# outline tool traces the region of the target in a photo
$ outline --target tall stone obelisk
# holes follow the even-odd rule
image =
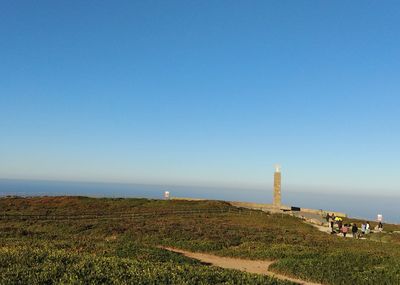
[[[273,205],[276,207],[280,207],[281,205],[281,173],[280,166],[278,165],[275,166],[274,181],[274,190]]]

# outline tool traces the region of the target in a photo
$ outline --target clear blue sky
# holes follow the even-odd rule
[[[109,181],[172,184],[270,187],[274,163],[282,163],[285,184],[298,189],[394,194],[400,187],[400,28],[400,1],[386,1],[182,1],[1,1],[0,9],[0,178],[11,178]]]

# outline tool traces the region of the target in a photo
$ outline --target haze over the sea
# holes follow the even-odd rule
[[[0,179],[75,181],[88,181],[161,185],[189,185],[214,187],[216,191],[192,192],[196,196],[226,199],[261,199],[258,191],[248,196],[229,196],[222,189],[269,189],[272,183],[273,164],[278,163],[282,165],[284,183],[297,194],[286,193],[282,196],[295,204],[346,211],[358,215],[375,216],[377,201],[399,202],[400,177],[400,95],[400,2],[367,0],[346,1],[201,1],[55,1],[3,1],[0,5],[0,79]],[[316,192],[321,200],[304,199],[306,192]]]
[[[73,195],[103,197],[129,197],[162,199],[165,191],[169,191],[172,197],[199,198],[232,201],[244,201],[262,203],[272,203],[272,187],[267,187],[264,189],[257,189],[241,188],[171,185],[127,184],[111,183],[70,182],[54,181],[0,180],[0,195],[38,196],[53,195]],[[290,206],[337,211],[341,211],[353,217],[362,218],[368,220],[376,220],[378,214],[382,214],[384,218],[385,222],[400,223],[400,217],[398,213],[398,197],[371,195],[362,196],[347,194],[339,194],[332,192],[322,194],[318,191],[307,189],[300,191],[287,185],[283,190],[283,203]]]

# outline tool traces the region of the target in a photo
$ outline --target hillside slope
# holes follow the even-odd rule
[[[194,251],[212,253],[216,255],[254,259],[277,260],[271,269],[282,274],[325,284],[397,284],[400,279],[400,245],[396,243],[381,243],[340,238],[324,234],[299,219],[285,215],[270,215],[259,211],[239,210],[222,201],[170,201],[139,199],[123,199],[75,197],[38,197],[34,198],[0,198],[0,283],[13,283],[20,279],[24,284],[45,283],[126,283],[149,284],[290,284],[269,277],[215,268],[161,249],[157,246],[166,246]]]

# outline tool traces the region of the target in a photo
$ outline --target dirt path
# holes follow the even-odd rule
[[[179,253],[187,257],[195,259],[216,266],[229,269],[234,269],[251,273],[266,275],[279,279],[294,282],[298,284],[307,285],[322,285],[289,277],[279,274],[273,272],[269,270],[269,266],[274,262],[272,261],[258,260],[250,260],[235,258],[222,257],[210,254],[191,252],[179,249],[167,247],[162,248],[174,252]]]

